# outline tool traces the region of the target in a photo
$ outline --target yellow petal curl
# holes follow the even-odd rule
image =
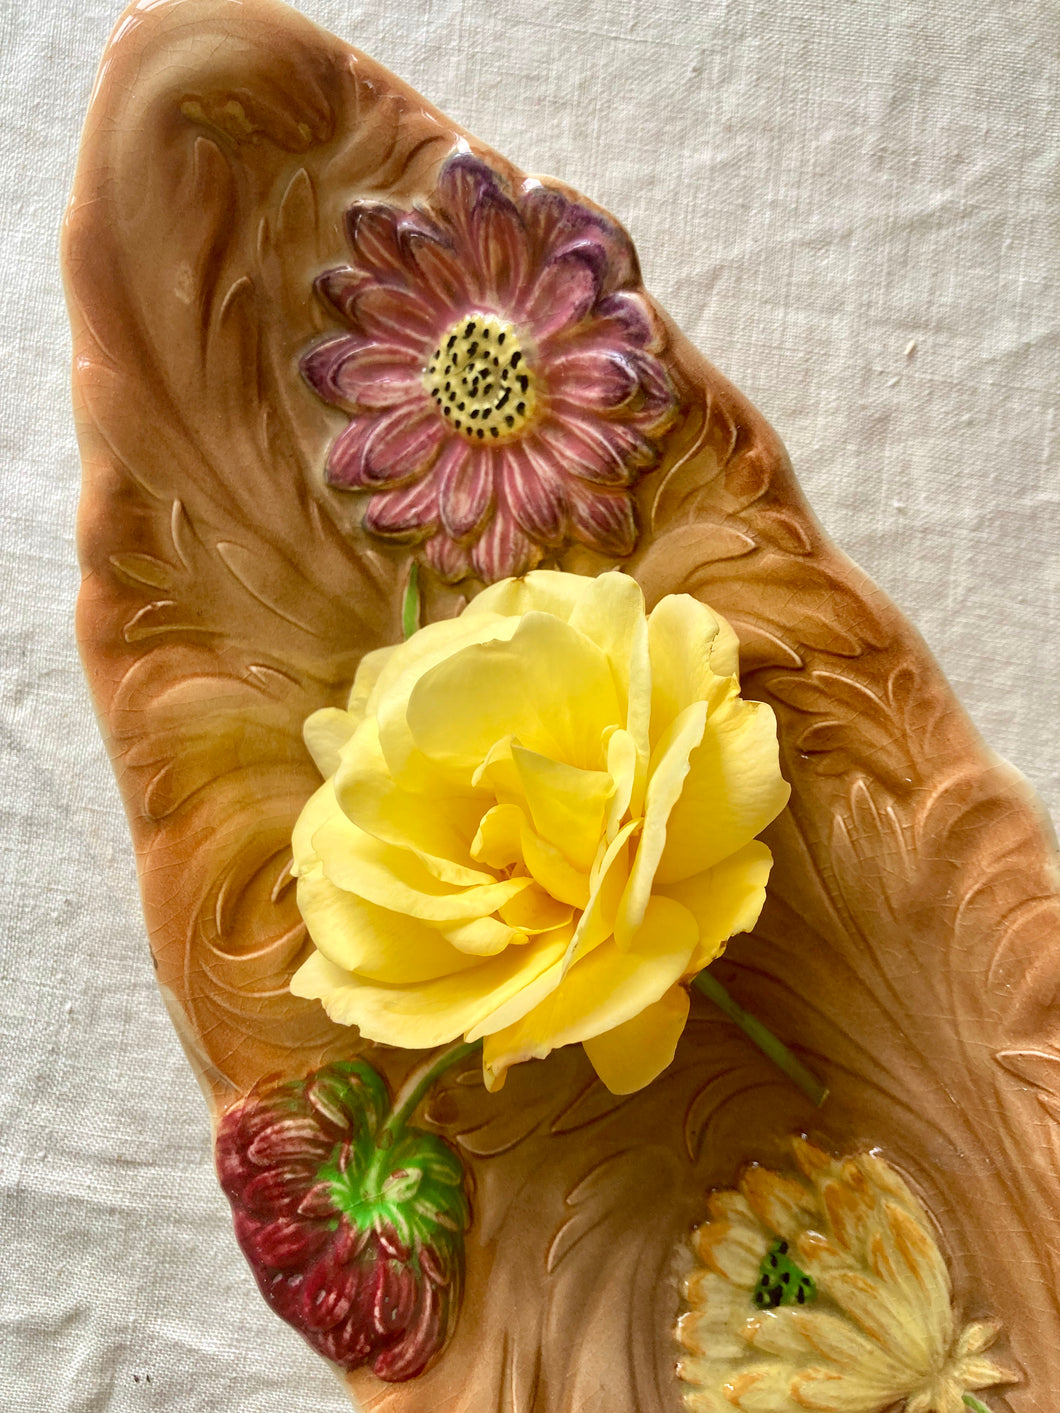
[[[302,811],[292,841],[298,901],[316,949],[291,980],[294,993],[321,1001],[331,1018],[378,1042],[417,1048],[482,1037],[485,1082],[498,1089],[510,1065],[580,1042],[602,1081],[618,1094],[649,1084],[672,1060],[688,1011],[687,983],[737,932],[753,928],[763,903],[772,856],[756,836],[786,804],[772,712],[739,696],[738,643],[729,625],[689,595],[665,597],[648,616],[636,581],[617,571],[594,577],[537,571],[484,589],[457,618],[427,625],[406,642],[368,654],[357,672],[346,712],[329,707],[306,722],[306,742],[326,779]]]

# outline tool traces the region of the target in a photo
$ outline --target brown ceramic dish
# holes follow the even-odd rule
[[[343,1367],[352,1397],[371,1410],[674,1413],[681,1407],[959,1410],[967,1390],[991,1409],[1047,1413],[1060,1386],[1060,1060],[1055,1021],[1058,904],[1050,833],[1026,784],[982,745],[913,629],[816,526],[774,432],[641,292],[634,258],[614,220],[552,181],[546,197],[581,243],[570,267],[588,292],[569,317],[608,326],[640,380],[607,427],[614,474],[565,481],[560,504],[532,501],[550,470],[470,509],[463,490],[394,498],[363,448],[328,452],[351,420],[340,408],[346,284],[318,280],[368,248],[346,210],[371,198],[385,243],[405,220],[425,247],[454,244],[460,193],[531,230],[538,190],[383,69],[272,0],[166,0],[128,12],[109,45],[87,124],[63,245],[75,347],[75,400],[84,467],[79,630],[87,671],[130,819],[158,979],[222,1139],[221,1170],[266,1294],[289,1317],[298,1262],[254,1246],[269,1204],[244,1202],[249,1145],[265,1129],[278,1075],[331,1143],[347,1113],[300,1081],[336,1061],[368,1058],[396,1093],[424,1055],[369,1046],[287,990],[308,947],[288,876],[291,825],[319,779],[301,741],[301,723],[318,706],[342,702],[363,653],[396,640],[410,561],[422,559],[425,618],[448,617],[480,582],[540,562],[588,574],[621,564],[654,601],[680,590],[726,614],[741,636],[744,692],[775,707],[792,804],[766,835],[776,859],[767,907],[753,935],[735,939],[718,975],[827,1082],[831,1098],[818,1111],[701,999],[670,1069],[643,1092],[611,1097],[574,1048],[514,1071],[503,1093],[487,1095],[473,1064],[437,1084],[417,1121],[460,1155],[470,1199],[462,1299],[455,1267],[441,1271],[440,1349],[414,1378],[385,1338],[358,1351],[343,1309],[300,1324],[313,1344]],[[798,1282],[833,1323],[783,1354],[751,1330],[735,1346],[709,1310],[743,1281],[728,1255],[746,1237],[767,1292],[762,1318],[794,1309],[768,1265]],[[847,1252],[846,1280],[886,1316],[856,1315],[809,1237]],[[946,1347],[931,1387],[902,1372],[936,1356],[911,1347],[935,1330]],[[548,310],[537,307],[537,348],[548,346]],[[790,1402],[779,1382],[812,1365]],[[864,1340],[887,1368],[872,1385]]]

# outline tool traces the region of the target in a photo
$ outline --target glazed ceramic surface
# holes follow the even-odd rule
[[[320,779],[301,742],[302,721],[318,706],[342,703],[363,653],[396,640],[411,562],[423,562],[424,620],[451,616],[483,580],[540,563],[588,574],[619,565],[638,579],[650,605],[671,592],[692,593],[723,612],[739,633],[744,692],[774,706],[792,804],[766,835],[776,859],[767,907],[753,935],[735,939],[717,973],[829,1086],[828,1102],[816,1110],[707,1002],[698,1001],[671,1069],[635,1096],[611,1097],[573,1048],[513,1071],[502,1094],[486,1094],[475,1062],[449,1072],[430,1092],[416,1121],[462,1163],[469,1202],[461,1294],[450,1281],[452,1333],[422,1374],[344,1360],[353,1397],[371,1409],[678,1410],[685,1396],[707,1398],[721,1340],[703,1303],[706,1275],[741,1285],[710,1242],[743,1221],[772,1301],[772,1257],[809,1296],[815,1255],[799,1244],[812,1231],[850,1252],[883,1225],[908,1258],[902,1296],[862,1254],[850,1266],[889,1315],[872,1346],[904,1370],[917,1329],[1005,1374],[980,1395],[991,1409],[1048,1410],[1060,1382],[1058,1075],[1054,1014],[1058,904],[1049,834],[1024,783],[982,746],[913,629],[823,534],[806,508],[776,434],[643,294],[624,233],[608,215],[552,180],[546,189],[595,229],[607,263],[578,318],[605,320],[604,300],[631,301],[645,321],[636,418],[618,419],[648,449],[616,458],[622,477],[592,494],[568,488],[562,516],[413,498],[386,521],[362,469],[344,479],[334,448],[352,425],[324,350],[364,338],[331,271],[358,270],[354,204],[417,215],[422,238],[451,237],[453,160],[530,222],[522,176],[371,61],[274,3],[184,0],[129,12],[108,49],[88,124],[65,236],[83,470],[79,632],[100,718],[129,814],[160,987],[212,1108],[229,1196],[244,1192],[224,1160],[240,1103],[344,1062],[367,1060],[397,1094],[425,1056],[367,1045],[287,989],[308,948],[289,877],[291,826]],[[839,1335],[817,1358],[851,1382],[862,1348]],[[736,1406],[746,1362],[743,1350],[719,1357]],[[941,1387],[934,1404],[949,1413],[962,1389]],[[801,1355],[769,1353],[784,1377]],[[855,1388],[859,1409],[889,1406]],[[552,332],[536,308],[538,344]]]

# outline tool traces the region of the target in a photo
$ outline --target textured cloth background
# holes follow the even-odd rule
[[[392,67],[455,118],[528,169],[565,178],[622,217],[638,243],[647,282],[693,339],[779,428],[821,521],[917,623],[989,742],[1024,771],[1056,813],[1060,800],[1056,731],[1058,518],[1056,427],[1060,7],[1043,0],[559,0],[547,5],[478,0],[301,0],[302,10]],[[0,0],[0,293],[0,455],[3,471],[0,517],[0,907],[4,916],[0,988],[0,1403],[7,1412],[336,1413],[346,1404],[328,1372],[264,1306],[236,1249],[212,1174],[204,1107],[153,986],[124,821],[78,669],[70,619],[78,580],[72,535],[79,474],[68,396],[69,344],[55,258],[58,230],[98,56],[119,12],[118,0]]]

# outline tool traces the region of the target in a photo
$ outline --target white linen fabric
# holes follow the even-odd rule
[[[1054,811],[1060,806],[1057,625],[1058,517],[1057,439],[1060,8],[1046,0],[613,0],[299,0],[303,11],[394,69],[452,116],[529,170],[560,176],[616,212],[637,241],[648,285],[692,338],[778,427],[822,523],[917,623],[988,741],[1023,770]],[[0,662],[0,907],[4,916],[0,979],[0,1405],[9,1413],[220,1413],[336,1413],[347,1404],[327,1369],[264,1305],[237,1250],[213,1175],[204,1106],[154,988],[123,815],[80,674],[71,627],[77,581],[73,525],[80,476],[68,395],[69,340],[57,268],[57,236],[98,56],[119,12],[118,0],[0,0],[0,298]]]

